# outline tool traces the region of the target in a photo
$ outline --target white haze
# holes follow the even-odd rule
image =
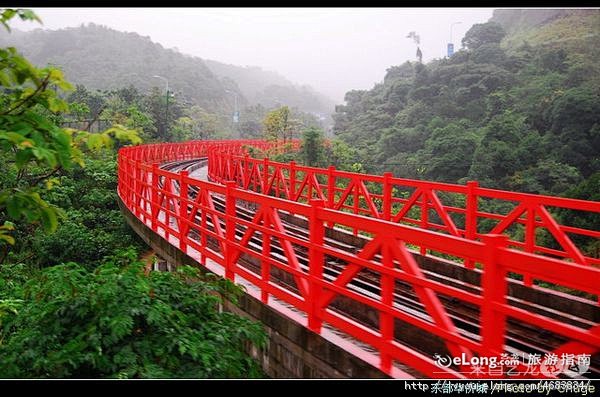
[[[463,22],[453,26],[453,41],[457,50],[464,34],[473,24],[486,22],[492,15],[494,8],[33,8],[43,21],[42,28],[53,30],[92,22],[122,31],[133,32],[146,36],[168,48],[176,48],[182,53],[242,66],[251,65],[278,72],[297,84],[308,84],[341,103],[345,92],[354,89],[369,89],[383,78],[388,67],[416,59],[416,44],[405,36],[412,31],[420,35],[424,62],[444,56],[450,36],[450,26],[455,22]],[[13,23],[14,28],[25,30],[40,28],[39,23]]]

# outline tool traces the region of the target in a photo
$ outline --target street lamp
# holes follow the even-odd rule
[[[163,77],[158,75],[154,75],[153,78],[158,78],[165,81],[166,85],[166,103],[165,120],[166,118],[165,125],[165,138],[169,137],[168,136],[168,127],[169,121],[168,117],[169,99],[169,90],[168,81],[167,79]]]
[[[459,24],[463,23],[459,21],[457,22],[453,22],[450,26],[450,40],[447,46],[447,53],[448,57],[451,57],[452,56],[454,52],[453,35],[453,26]]]

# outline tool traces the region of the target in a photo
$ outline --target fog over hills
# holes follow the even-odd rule
[[[37,29],[26,32],[16,30],[0,33],[0,45],[14,45],[34,63],[40,66],[51,64],[62,68],[68,80],[76,84],[82,84],[91,89],[108,90],[122,87],[131,84],[144,91],[156,86],[163,87],[164,83],[153,76],[158,75],[168,77],[170,90],[182,96],[184,100],[197,104],[211,111],[227,113],[233,110],[236,92],[240,106],[259,104],[268,107],[284,104],[309,113],[328,115],[334,111],[333,101],[309,87],[296,85],[279,74],[256,67],[235,66],[184,54],[175,49],[166,48],[147,37],[134,33],[127,33],[91,23],[79,27],[50,30]]]

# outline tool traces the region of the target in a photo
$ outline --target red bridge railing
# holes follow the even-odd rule
[[[575,230],[554,225],[544,208],[549,205],[597,212],[599,203],[520,194],[483,189],[472,184],[468,187],[372,176],[288,165],[253,159],[245,155],[247,145],[269,149],[271,145],[258,141],[206,141],[121,148],[118,160],[119,196],[127,208],[152,230],[203,264],[209,259],[223,269],[224,276],[232,280],[243,278],[259,291],[248,291],[269,305],[273,297],[290,305],[303,315],[298,320],[317,333],[322,332],[324,322],[373,347],[381,369],[393,375],[395,361],[408,365],[431,377],[469,377],[459,370],[441,367],[420,351],[399,341],[397,337],[402,323],[409,324],[444,342],[448,354],[455,356],[499,356],[506,352],[508,318],[561,335],[566,342],[551,349],[548,353],[595,354],[600,350],[600,324],[589,321],[583,326],[525,310],[511,303],[508,291],[508,273],[526,274],[535,279],[596,296],[600,295],[600,271],[589,258],[570,248],[563,251],[570,260],[563,260],[509,248],[516,243],[499,234],[511,222],[518,222],[522,207],[531,217],[523,220],[529,230],[548,224],[554,233],[575,233],[597,237],[596,231]],[[410,246],[424,247],[439,254],[462,258],[481,269],[481,285],[479,289],[466,290],[426,277],[418,265]],[[479,332],[467,333],[458,330],[439,298],[446,297],[477,307],[479,312]],[[174,173],[159,168],[157,163],[209,156],[209,176],[222,184],[192,179],[186,171]],[[324,236],[330,224],[370,236],[366,245],[351,252],[341,249]],[[360,303],[377,315],[377,326],[368,326],[332,308],[332,302],[341,297]],[[423,317],[394,305],[394,287],[400,282],[409,284],[426,313]],[[500,217],[473,209],[479,196],[516,201],[518,209]],[[430,206],[441,212],[442,224],[435,223],[425,215],[412,221],[420,228],[398,223],[407,220],[408,211],[397,208],[398,204]],[[380,293],[361,294],[350,284],[366,268],[380,280]],[[302,236],[289,231],[280,217],[287,213],[307,218],[310,232]],[[451,208],[440,203],[437,191],[462,194],[471,206],[467,208]],[[483,234],[473,226],[478,218],[499,218],[500,222],[490,234]],[[325,258],[346,264],[337,276],[325,275]],[[252,219],[242,219],[235,214],[238,203],[255,208]],[[287,273],[293,281],[285,286],[271,277],[271,268]],[[467,227],[460,229],[448,214],[452,211],[468,215]],[[344,212],[346,197],[351,194],[364,200],[354,202],[353,213]],[[414,188],[412,196],[401,198],[393,191],[397,186]],[[381,183],[383,194],[372,194],[367,188],[369,183]],[[240,263],[242,256],[253,259],[260,265],[254,269]],[[331,182],[344,178],[350,181],[346,188],[338,188]],[[308,268],[302,265],[298,252],[307,252]],[[283,198],[265,195],[252,190],[272,193],[274,188]],[[536,251],[540,248],[527,242],[519,247]],[[274,252],[272,241],[277,241],[280,249]],[[447,233],[430,230],[435,225]],[[544,375],[528,374],[522,376],[535,377]]]
[[[327,169],[302,166],[293,163],[280,163],[271,161],[267,158],[257,159],[237,153],[214,151],[209,154],[209,175],[214,181],[222,182],[231,180],[244,189],[277,196],[288,200],[305,203],[314,198],[323,200],[326,208],[340,210],[384,220],[411,225],[477,241],[485,234],[501,234],[513,229],[522,237],[509,239],[509,245],[531,253],[537,253],[570,260],[583,265],[600,265],[600,258],[587,255],[573,241],[572,236],[600,239],[600,231],[562,224],[552,211],[569,210],[579,214],[600,213],[600,202],[596,202],[483,188],[476,181],[462,185],[396,178],[390,172],[380,176],[340,171],[331,166]],[[426,254],[429,247],[421,246],[421,254]],[[524,282],[531,284],[532,280],[527,274]],[[465,261],[468,268],[473,266],[472,261]],[[497,208],[493,210],[482,210],[486,208]]]

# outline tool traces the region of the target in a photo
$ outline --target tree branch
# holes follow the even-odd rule
[[[34,186],[36,185],[45,179],[46,179],[52,176],[62,169],[62,166],[59,166],[54,169],[46,174],[41,175],[39,176],[34,180],[30,183],[30,186]]]
[[[102,107],[91,120],[92,121],[89,121],[88,125],[85,129],[85,131],[91,132],[90,129],[93,124],[100,116],[103,111],[107,106],[108,105],[103,105]]]
[[[23,99],[10,109],[9,110],[2,113],[0,114],[4,115],[7,115],[26,104],[28,102],[41,91],[46,88],[49,82],[49,80],[50,74],[48,74],[41,83],[32,94]]]
[[[10,246],[7,242],[4,246],[2,254],[0,257],[0,264],[3,264],[5,260],[8,256],[8,254],[10,250]]]

